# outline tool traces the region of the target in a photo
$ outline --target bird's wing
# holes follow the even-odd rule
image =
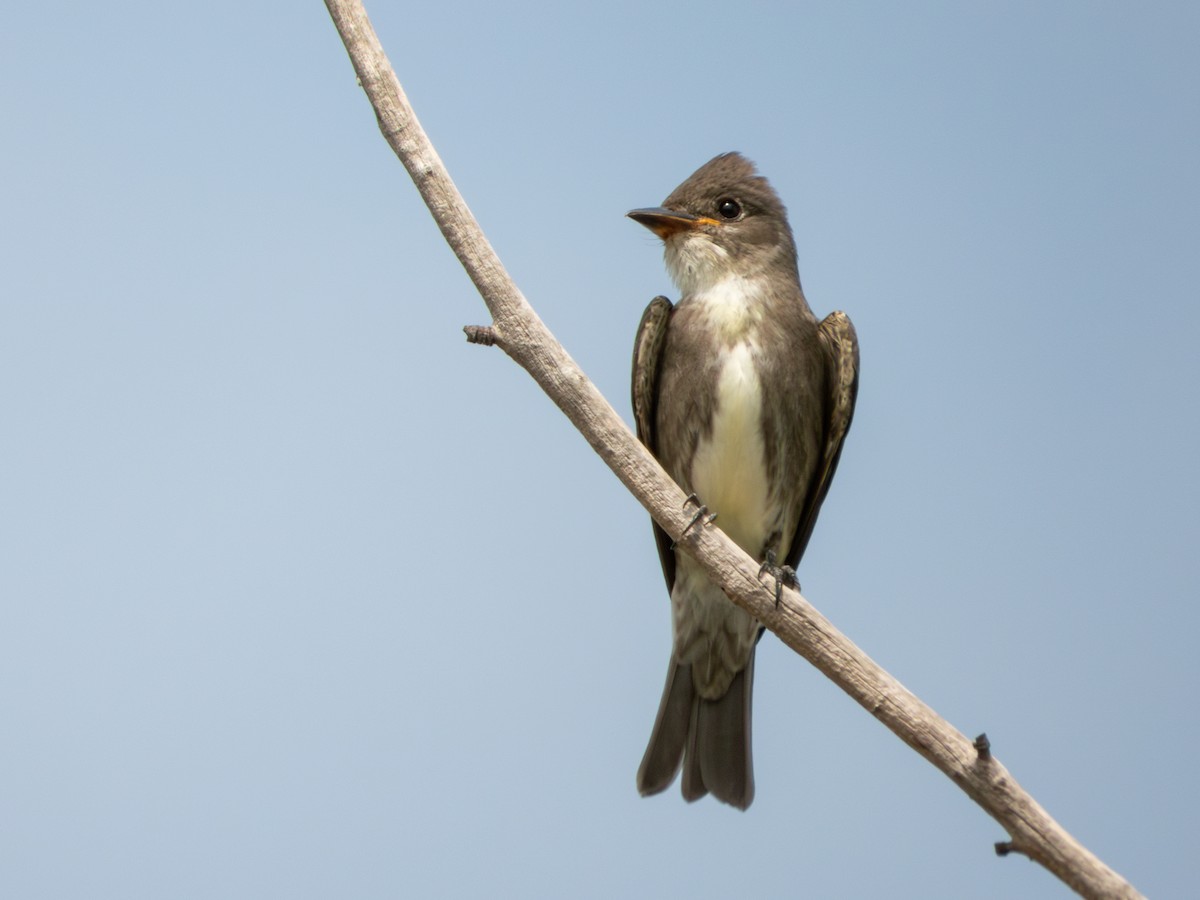
[[[825,429],[822,453],[806,496],[796,534],[789,549],[787,564],[796,568],[810,538],[819,512],[836,470],[845,437],[851,425],[857,394],[859,374],[859,349],[855,330],[848,316],[839,311],[832,313],[821,322],[818,330],[819,344],[825,363],[828,380],[825,402]]]
[[[637,436],[652,454],[657,456],[657,443],[655,431],[660,367],[669,321],[673,307],[668,299],[659,295],[653,299],[647,307],[638,326],[633,357],[632,382],[632,402]],[[670,537],[654,522],[654,531],[664,575],[669,590],[673,588],[675,573],[675,559]]]

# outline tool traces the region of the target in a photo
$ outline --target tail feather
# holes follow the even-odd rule
[[[696,746],[697,767],[705,788],[717,799],[743,810],[749,807],[755,796],[751,750],[751,695],[753,671],[753,653],[746,668],[737,674],[725,695],[717,701],[700,700],[697,705]]]
[[[681,782],[682,795],[688,803],[695,802],[709,793],[705,783],[704,774],[701,767],[701,754],[698,747],[700,730],[700,710],[705,701],[697,696],[691,705],[688,735],[685,746],[683,772]]]
[[[642,796],[666,790],[683,765],[682,793],[690,803],[711,792],[718,800],[745,810],[755,797],[751,748],[751,704],[754,655],[752,651],[746,667],[735,676],[726,694],[717,700],[706,700],[698,696],[694,687],[690,665],[682,665],[672,660],[651,739],[638,772],[637,785]]]
[[[638,791],[644,796],[658,793],[670,786],[677,773],[684,754],[684,747],[689,735],[695,693],[690,665],[679,665],[672,658],[651,738],[637,774]]]

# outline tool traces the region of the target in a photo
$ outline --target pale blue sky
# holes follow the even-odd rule
[[[656,711],[669,645],[668,606],[646,516],[527,376],[499,352],[465,345],[460,326],[487,321],[484,309],[385,143],[321,3],[51,3],[14,5],[0,37],[0,460],[0,897],[737,897],[1060,898],[1070,893],[1036,865],[991,854],[1004,832],[949,782],[768,634],[759,653],[755,702],[756,803],[747,814],[669,794],[639,799],[633,777]],[[367,7],[428,132],[520,287],[577,360],[626,416],[631,337],[645,302],[669,288],[656,240],[622,214],[657,202],[714,153],[736,148],[757,161],[788,203],[813,309],[845,309],[856,322],[864,358],[857,421],[800,575],[807,597],[859,645],[969,736],[986,730],[999,758],[1069,830],[1150,896],[1186,896],[1196,885],[1198,600],[1200,488],[1200,6],[1181,4],[403,4],[374,1]]]

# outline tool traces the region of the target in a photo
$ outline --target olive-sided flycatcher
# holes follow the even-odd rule
[[[644,312],[634,347],[632,398],[638,436],[680,486],[717,517],[716,524],[747,553],[768,565],[779,579],[793,575],[806,546],[835,471],[854,408],[858,377],[858,348],[854,328],[846,315],[836,311],[820,322],[807,305],[799,280],[795,245],[782,202],[764,177],[741,154],[716,156],[682,183],[658,208],[632,210],[628,215],[663,239],[666,266],[682,297],[677,306],[658,296]],[[761,625],[708,580],[701,568],[655,524],[654,531],[672,605],[673,648],[659,711],[636,781],[643,796],[665,790],[683,767],[682,793],[689,802],[711,793],[719,800],[745,810],[754,799],[750,720],[754,654]]]

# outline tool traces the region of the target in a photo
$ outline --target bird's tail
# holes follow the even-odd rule
[[[751,703],[754,657],[753,648],[746,667],[734,677],[725,695],[715,701],[700,698],[694,687],[691,666],[671,660],[665,687],[650,741],[637,774],[638,791],[644,796],[664,791],[672,782],[683,763],[682,791],[685,799],[691,803],[709,793],[719,800],[743,810],[749,807],[755,795],[751,749]]]

